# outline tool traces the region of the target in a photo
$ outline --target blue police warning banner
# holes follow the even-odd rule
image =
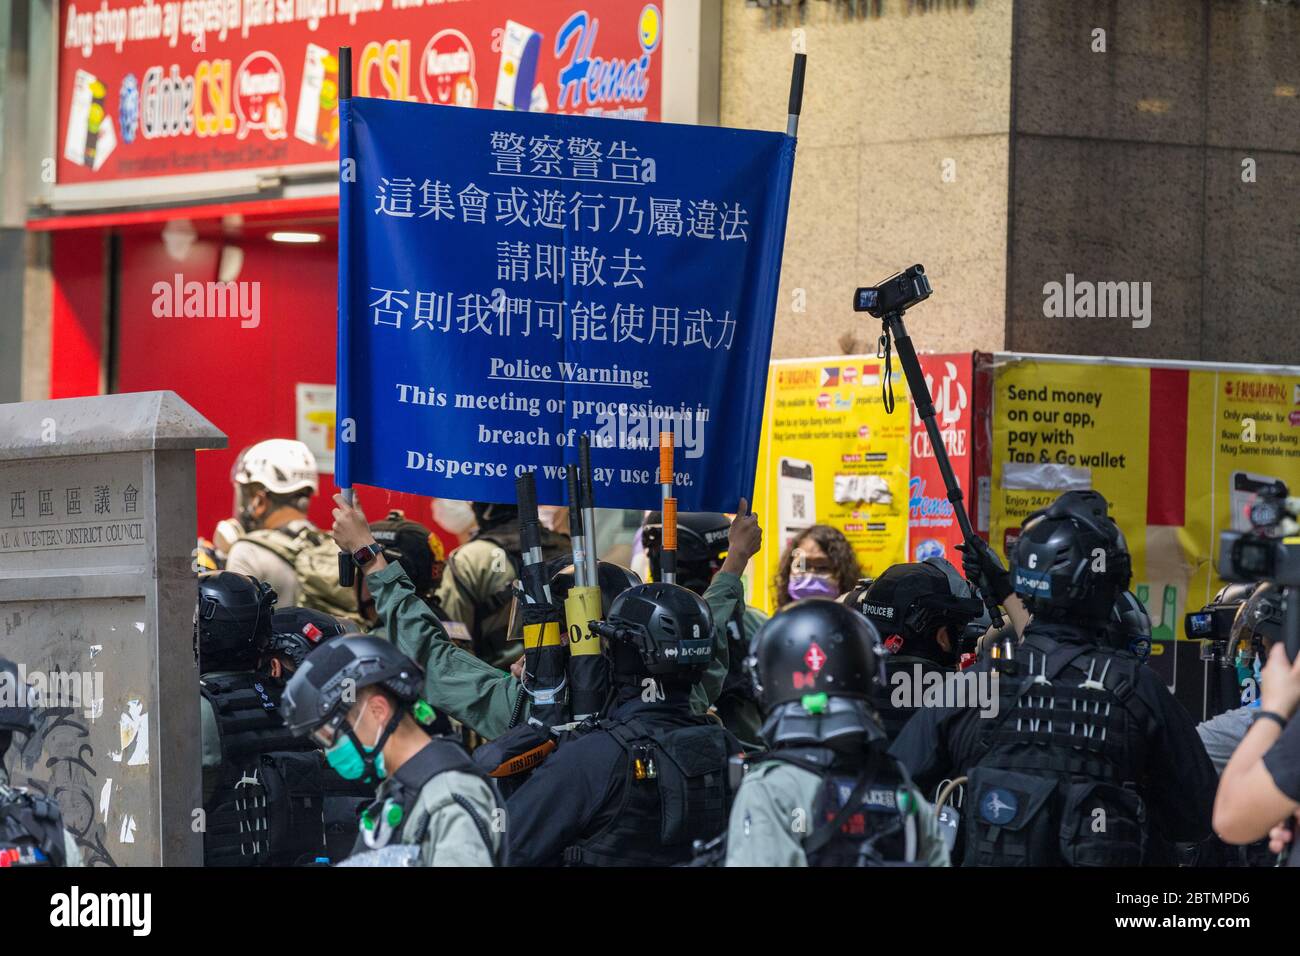
[[[337,481],[343,488],[358,483],[438,497],[513,502],[515,476],[534,469],[541,502],[563,504],[564,464],[576,461],[579,435],[590,434],[597,501],[607,507],[656,508],[659,433],[674,432],[677,494],[681,510],[731,510],[753,485],[795,143],[784,134],[585,117],[468,109],[356,97],[342,104]]]

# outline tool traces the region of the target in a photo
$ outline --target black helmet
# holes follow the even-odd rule
[[[636,573],[627,568],[612,562],[599,561],[597,567],[598,584],[601,590],[602,616],[607,617],[613,600],[624,591],[643,583]],[[562,606],[570,590],[574,584],[574,574],[571,556],[566,554],[553,559],[547,567],[552,573],[550,579],[551,594],[555,603]]]
[[[608,652],[612,660],[612,674],[625,682],[649,675],[677,683],[692,684],[703,676],[712,658],[712,617],[709,608],[699,595],[677,584],[653,583],[638,585],[623,591],[612,603],[605,622],[592,622],[592,631],[609,640]]]
[[[952,565],[940,558],[931,558],[923,562],[898,564],[888,568],[875,579],[858,600],[857,609],[870,620],[882,636],[885,649],[893,654],[906,654],[947,664],[956,662],[959,640],[966,625],[981,613],[984,605],[971,594],[969,586]],[[946,651],[937,643],[936,632],[945,624],[950,630],[950,650]]]
[[[810,598],[790,603],[761,626],[752,639],[748,663],[758,700],[766,713],[781,703],[802,701],[808,695],[821,693],[866,699],[885,686],[881,640],[878,630],[867,617],[836,601],[823,598]]]
[[[706,512],[682,512],[677,515],[677,583],[699,594],[703,593],[722,564],[728,549],[730,522],[725,514]],[[660,561],[663,531],[661,511],[650,512],[643,523],[642,544],[647,554],[652,582],[662,580]]]
[[[270,585],[251,576],[228,571],[201,573],[197,580],[198,597],[194,617],[195,652],[202,673],[219,669],[250,670],[256,667],[258,654],[270,641],[272,612],[277,595]]]
[[[333,637],[345,634],[351,625],[323,612],[303,607],[289,607],[275,610],[272,616],[271,635],[268,644],[263,649],[263,654],[275,654],[288,658],[297,669],[305,658],[319,643]]]
[[[1285,612],[1285,604],[1281,590],[1272,582],[1262,582],[1255,586],[1249,596],[1240,606],[1233,620],[1229,637],[1231,646],[1235,647],[1242,642],[1248,642],[1249,648],[1262,648],[1265,641],[1271,644],[1283,639],[1283,627]]]
[[[1141,661],[1146,661],[1151,653],[1152,625],[1148,612],[1139,599],[1131,591],[1123,591],[1113,605],[1111,619],[1107,631],[1114,649],[1130,652]]]
[[[0,745],[0,756],[7,747],[10,735],[15,731],[28,735],[34,733],[36,725],[33,708],[40,705],[32,688],[20,681],[19,668],[14,662],[0,657]]]
[[[285,724],[294,735],[303,736],[327,724],[342,725],[362,688],[373,685],[380,686],[403,704],[412,705],[419,699],[423,687],[424,675],[422,669],[386,639],[358,634],[330,638],[312,650],[287,683],[280,702],[280,712]]]
[[[868,701],[886,687],[880,634],[870,620],[847,605],[826,598],[810,598],[791,603],[763,624],[755,634],[745,663],[765,717],[761,735],[773,746],[800,743],[821,743],[864,736],[869,740],[882,740],[884,735]]]
[[[475,501],[470,504],[480,531],[513,521],[518,519],[518,509],[516,504],[500,504]]]
[[[435,587],[434,564],[445,560],[445,550],[440,539],[426,526],[418,522],[407,519],[401,511],[391,511],[384,520],[371,523],[370,529],[376,541],[382,547],[386,562],[400,564],[414,586],[418,595],[425,596],[431,593]]]
[[[1127,587],[1131,577],[1130,557],[1123,534],[1108,514],[1106,500],[1096,491],[1073,491],[1064,494],[1051,505],[1030,515],[1015,542],[1011,562],[1015,589],[1036,617],[1100,625],[1109,621],[1115,600]]]

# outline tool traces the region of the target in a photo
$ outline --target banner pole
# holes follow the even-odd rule
[[[347,280],[349,266],[347,261],[348,231],[347,226],[348,192],[345,185],[349,172],[347,164],[350,158],[350,136],[344,127],[351,118],[343,116],[344,106],[351,98],[352,59],[350,46],[340,46],[338,50],[340,123],[339,164],[338,293],[338,346],[336,400],[336,430],[344,420],[345,357],[348,340],[346,336],[349,297]],[[356,567],[352,555],[341,548],[338,555],[338,574],[340,587],[350,588],[354,585]],[[344,481],[348,483],[339,490],[349,507],[354,506],[355,496],[350,481],[350,464],[345,463],[348,441],[339,441],[336,435],[336,455],[338,460],[344,463]]]
[[[795,53],[790,90],[787,126],[786,132],[789,137],[796,137],[801,112],[807,55],[803,53]]]

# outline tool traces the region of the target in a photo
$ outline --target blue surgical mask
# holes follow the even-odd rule
[[[834,578],[828,575],[810,573],[792,576],[787,586],[787,591],[792,600],[800,600],[813,597],[832,598],[839,596],[840,590]]]

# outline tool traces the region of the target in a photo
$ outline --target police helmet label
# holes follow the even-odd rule
[[[1049,574],[1042,572],[1033,572],[1021,567],[1016,567],[1014,585],[1016,592],[1047,596],[1051,596],[1051,583]],[[1036,556],[1031,554],[1030,559],[1032,565]]]

